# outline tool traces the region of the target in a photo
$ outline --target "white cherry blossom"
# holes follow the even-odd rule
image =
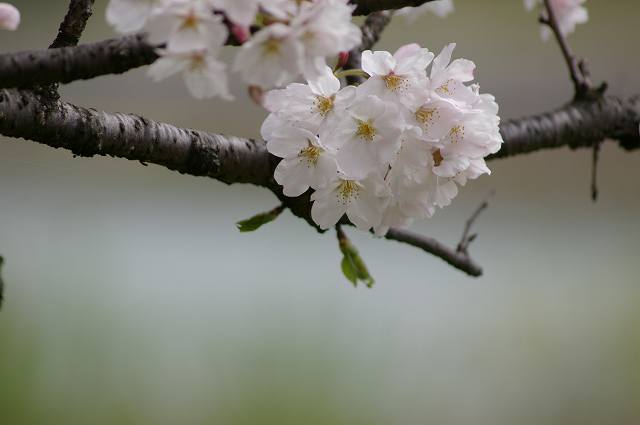
[[[224,11],[230,21],[240,25],[247,26],[251,25],[254,21],[259,8],[260,0],[208,0],[209,4],[215,8]]]
[[[167,0],[110,0],[106,12],[106,18],[108,23],[121,33],[128,33],[138,31],[143,29],[152,13],[166,4]]]
[[[264,100],[264,105],[266,109],[286,120],[317,133],[325,125],[331,127],[344,114],[344,110],[351,105],[356,96],[356,88],[351,86],[340,89],[340,81],[335,76],[330,68],[325,66],[322,73],[316,78],[308,82],[308,84],[292,83],[285,89],[271,91],[266,94]]]
[[[456,45],[454,42],[444,47],[440,53],[434,58],[431,69],[428,87],[431,96],[450,100],[459,104],[466,104],[474,101],[476,96],[472,89],[464,84],[473,80],[474,76],[475,64],[469,60],[463,59],[457,59],[451,61],[452,52]]]
[[[216,54],[203,48],[203,50],[177,52],[161,51],[161,58],[152,64],[147,72],[154,81],[159,81],[177,73],[181,73],[189,91],[196,98],[206,98],[216,96],[232,101],[233,97],[229,92],[227,78],[225,70],[227,66],[222,62],[218,61]]]
[[[269,138],[267,149],[276,156],[283,158],[276,168],[274,175],[276,182],[283,186],[283,193],[287,196],[292,197],[299,196],[311,188],[318,189],[324,187],[331,181],[337,179],[337,167],[334,157],[321,143],[317,136],[305,129],[289,126],[285,126],[272,133],[268,133]]]
[[[553,9],[561,33],[567,35],[575,31],[576,25],[588,22],[589,17],[587,9],[583,6],[586,0],[551,0],[550,4]],[[541,25],[541,36],[544,41],[548,40],[552,34],[550,28],[546,25]],[[530,11],[543,2],[540,0],[524,0],[525,7]],[[546,9],[542,11],[542,16],[547,17]]]
[[[18,9],[14,6],[8,3],[0,3],[0,29],[14,31],[17,29],[20,23],[20,13]]]
[[[369,96],[359,100],[348,109],[343,119],[339,121],[333,129],[327,129],[321,136],[327,145],[337,149],[337,159],[340,169],[347,174],[356,178],[362,178],[372,172],[384,172],[400,146],[400,135],[402,128],[402,121],[396,106],[385,102],[374,96]]]
[[[282,86],[294,80],[300,74],[303,46],[297,38],[293,37],[291,28],[283,24],[276,23],[262,29],[240,48],[235,61],[234,70],[240,72],[245,82],[267,88]]]
[[[209,48],[221,48],[227,39],[228,31],[222,20],[221,16],[213,14],[210,6],[200,0],[184,0],[178,2],[174,1],[152,15],[146,27],[152,42],[158,43],[167,42],[167,51],[178,52]]]
[[[313,203],[311,213],[312,219],[323,229],[331,228],[346,214],[350,221],[358,228],[365,231],[379,226],[390,195],[388,188],[379,174],[372,173],[365,178],[358,180],[345,175],[340,175],[329,184],[311,195]]]
[[[385,101],[398,102],[409,108],[415,108],[425,101],[427,93],[426,87],[427,81],[426,68],[433,59],[433,55],[428,49],[422,48],[416,44],[410,44],[402,47],[393,55],[385,51],[373,51],[367,50],[362,53],[362,68],[369,76],[368,80],[361,85],[359,89],[363,96],[374,95]]]
[[[360,28],[352,22],[353,5],[349,5],[347,0],[317,0],[313,2],[303,2],[297,15],[291,22],[291,26],[294,32],[295,36],[299,38],[304,48],[304,60],[302,64],[302,72],[308,80],[317,77],[326,65],[325,58],[336,55],[343,51],[348,51],[360,44],[362,35]]]

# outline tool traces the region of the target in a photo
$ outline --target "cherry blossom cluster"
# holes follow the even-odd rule
[[[587,9],[583,5],[586,0],[551,0],[550,4],[557,19],[560,32],[565,35],[569,34],[575,31],[576,25],[586,23],[589,17]],[[527,10],[532,10],[541,4],[543,0],[524,0],[524,4]],[[548,40],[552,33],[550,28],[546,25],[541,25],[541,36],[544,41]],[[542,15],[544,18],[548,18],[546,10],[543,10]]]
[[[150,76],[156,81],[181,73],[190,92],[197,98],[217,96],[231,100],[225,64],[218,57],[230,34],[242,45],[235,58],[234,70],[240,73],[246,83],[264,88],[281,87],[303,76],[308,79],[318,78],[326,64],[326,59],[359,45],[361,41],[361,31],[352,21],[353,5],[344,0],[111,0],[107,10],[107,20],[118,31],[124,33],[143,30],[148,32],[152,42],[165,44],[158,52],[161,57],[149,69]]]
[[[362,230],[372,229],[379,235],[385,234],[391,226],[407,226],[413,219],[431,217],[437,208],[449,205],[458,192],[458,186],[489,172],[484,157],[499,150],[502,142],[499,130],[498,106],[491,95],[479,93],[478,85],[469,83],[474,79],[474,63],[465,59],[450,60],[455,44],[448,44],[438,56],[414,43],[402,47],[394,54],[384,51],[366,51],[361,54],[362,72],[367,78],[361,85],[341,87],[340,79],[327,66],[317,78],[307,80],[307,84],[293,83],[282,89],[269,91],[265,96],[264,105],[270,112],[260,130],[270,153],[282,159],[275,170],[274,178],[281,185],[286,196],[295,197],[301,195],[311,188],[312,218],[323,230],[332,227],[346,214],[350,221]]]

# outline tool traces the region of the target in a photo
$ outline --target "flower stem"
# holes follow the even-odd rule
[[[338,71],[334,73],[337,78],[352,77],[350,76],[367,78],[370,76],[366,72],[361,69],[347,69],[349,70],[344,70]]]

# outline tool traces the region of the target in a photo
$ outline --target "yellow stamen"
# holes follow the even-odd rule
[[[463,140],[464,138],[465,133],[464,126],[462,125],[456,125],[449,131],[448,135],[453,143],[457,143]]]
[[[436,92],[441,95],[450,95],[454,92],[452,88],[450,88],[450,84],[454,81],[450,79],[446,81],[446,82],[436,89]]]
[[[422,107],[415,112],[415,118],[422,126],[427,127],[431,125],[435,119],[439,115],[436,108],[430,108]]]
[[[338,195],[342,203],[350,202],[352,198],[357,197],[360,187],[355,181],[351,180],[343,180],[338,187]]]
[[[206,66],[204,53],[200,52],[195,52],[191,54],[191,61],[189,65],[190,70],[195,71],[193,70],[198,70],[203,68]]]
[[[332,111],[334,107],[334,96],[328,97],[317,95],[314,105],[319,112],[322,117],[325,117],[328,113]]]
[[[275,38],[269,38],[263,45],[263,47],[265,54],[270,55],[274,54],[278,54],[280,53],[281,41]]]
[[[373,120],[369,119],[371,120],[366,121],[358,120],[357,121],[358,126],[356,131],[356,135],[365,141],[372,142],[377,132],[373,124]]]
[[[194,13],[192,10],[188,15],[185,16],[182,23],[180,27],[181,30],[189,29],[193,29],[197,27],[199,23],[199,19],[198,18]]]
[[[323,149],[319,147],[312,145],[310,141],[308,147],[304,148],[299,152],[298,156],[305,159],[308,163],[308,165],[316,165],[318,161],[320,155],[323,151]]]
[[[405,78],[401,76],[392,73],[382,77],[387,89],[394,91],[400,88],[404,84]]]

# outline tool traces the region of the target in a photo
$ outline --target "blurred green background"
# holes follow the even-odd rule
[[[349,231],[378,282],[372,290],[351,287],[339,271],[340,254],[333,234],[320,235],[288,213],[253,234],[239,234],[233,223],[278,204],[270,193],[250,186],[232,186],[119,159],[83,159],[30,142],[0,139],[0,252],[5,258],[6,304],[0,315],[0,425],[202,424],[434,424],[453,425],[640,424],[640,224],[640,153],[623,153],[612,142],[603,146],[599,172],[600,199],[594,205],[589,198],[590,152],[565,149],[492,162],[493,175],[471,183],[451,206],[413,228],[455,245],[466,218],[492,188],[497,192],[488,211],[478,220],[472,254],[485,267],[485,276],[474,280],[416,249]],[[526,13],[519,0],[456,0],[457,13],[443,20],[427,15],[410,27],[400,20],[392,24],[378,47],[390,49],[415,40],[436,51],[449,41],[458,41],[457,55],[475,60],[482,90],[496,95],[505,119],[555,108],[570,98],[571,89],[557,45],[540,42],[535,14]],[[237,103],[192,100],[179,79],[154,85],[141,69],[126,75],[70,84],[61,90],[68,101],[111,111],[133,112],[179,125],[244,136],[256,136],[264,113],[249,101],[238,78],[233,78]],[[608,80],[613,94],[640,93],[638,2],[589,0],[590,21],[569,38],[574,50],[589,59],[595,81]],[[66,0],[13,0],[24,14],[20,31],[0,34],[0,51],[41,48],[51,41],[66,7]],[[114,35],[104,22],[105,0],[99,0],[83,41],[96,41]]]

